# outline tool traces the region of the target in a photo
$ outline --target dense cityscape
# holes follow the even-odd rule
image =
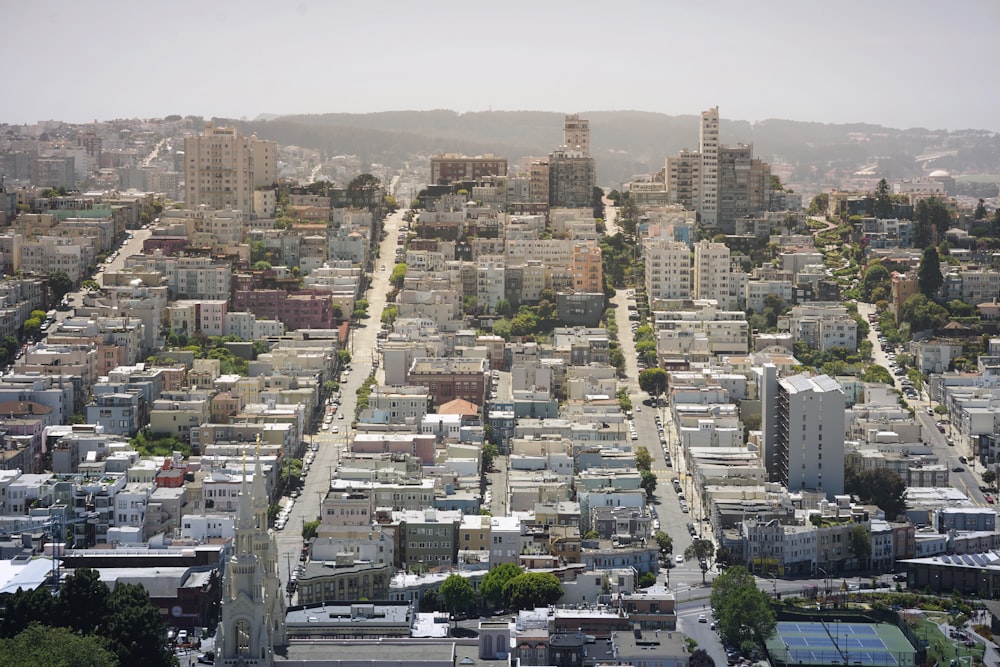
[[[365,667],[705,667],[711,665],[1000,665],[1000,544],[995,505],[1000,458],[1000,182],[941,169],[961,151],[926,152],[905,175],[876,160],[817,176],[814,167],[763,158],[750,143],[728,142],[718,106],[700,112],[686,149],[662,156],[658,170],[604,183],[596,125],[583,114],[560,115],[544,155],[426,150],[387,160],[276,141],[265,124],[177,115],[154,119],[0,125],[0,559],[0,663],[14,665],[264,665]]]

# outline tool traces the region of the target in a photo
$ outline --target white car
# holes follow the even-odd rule
[[[676,563],[681,564],[685,563],[684,562],[684,556],[681,554],[677,554],[675,558]]]

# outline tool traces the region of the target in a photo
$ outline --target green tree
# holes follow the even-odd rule
[[[492,468],[494,461],[499,454],[498,447],[492,443],[485,443],[482,448],[481,453],[482,467],[484,472]]]
[[[869,532],[864,525],[858,524],[852,527],[848,535],[848,552],[850,556],[856,559],[859,569],[867,569],[872,552],[871,537]]]
[[[656,575],[652,572],[645,572],[639,577],[638,584],[639,588],[648,588],[656,585]]]
[[[47,586],[41,586],[37,588],[24,589],[20,588],[6,598],[4,613],[0,619],[0,637],[11,638],[23,632],[32,624],[47,624],[53,621],[56,604],[56,600]]]
[[[505,595],[505,590],[507,583],[524,573],[520,567],[513,563],[503,563],[493,568],[483,577],[479,589],[480,593],[487,602],[495,608],[507,606],[508,600]]]
[[[166,634],[164,624],[158,609],[152,604],[149,594],[142,585],[136,584],[119,583],[109,597],[105,624],[100,633],[109,640],[109,647],[116,653],[121,665],[148,665],[156,667],[166,667],[176,664],[172,652],[164,646],[163,638]]]
[[[699,648],[693,651],[691,654],[689,662],[689,667],[716,667],[714,660],[708,652],[704,649]]]
[[[512,312],[512,308],[510,302],[506,299],[498,299],[495,306],[494,311],[497,314],[503,317],[509,317]]]
[[[736,646],[741,644],[744,640],[750,638],[759,643],[771,636],[776,626],[776,617],[767,594],[758,589],[755,578],[742,565],[729,568],[713,580],[710,600],[719,631],[725,643]]]
[[[947,324],[949,316],[947,309],[933,301],[923,294],[919,293],[912,296],[904,302],[901,314],[902,321],[910,324],[910,332],[915,332],[939,328]],[[882,332],[886,332],[885,327]]]
[[[381,322],[387,324],[393,324],[398,317],[398,306],[391,304],[385,307],[380,318]]]
[[[636,449],[634,458],[636,467],[639,471],[645,471],[647,472],[651,470],[653,460],[648,448],[644,446],[640,446]]]
[[[906,483],[900,476],[891,470],[882,467],[859,471],[851,467],[846,470],[844,487],[846,492],[858,497],[862,503],[876,505],[884,511],[887,519],[893,522],[899,516],[905,513],[906,505]]]
[[[637,229],[640,213],[638,206],[631,197],[626,196],[618,208],[617,222],[619,226],[625,234],[631,236],[635,234]]]
[[[661,554],[668,554],[673,552],[673,544],[671,536],[662,531],[656,531],[653,536],[653,537],[657,544]]]
[[[555,575],[547,572],[527,572],[519,575],[508,581],[504,587],[504,594],[512,608],[516,610],[529,609],[551,605],[558,601],[563,594],[563,589],[559,580]]]
[[[875,193],[873,210],[875,217],[881,219],[893,218],[893,208],[889,185],[884,177],[877,184]]]
[[[314,520],[312,521],[304,522],[301,533],[303,540],[308,541],[315,538],[318,533],[318,528],[320,524],[320,520]]]
[[[693,540],[692,544],[685,549],[684,556],[686,560],[697,560],[701,568],[702,572],[703,583],[705,583],[706,573],[711,564],[715,554],[715,550],[714,543],[710,540],[698,538]]]
[[[104,616],[110,593],[108,587],[100,580],[98,571],[88,568],[79,568],[64,579],[60,587],[57,613],[60,625],[68,627],[81,634],[94,634],[104,624]]]
[[[874,262],[867,268],[862,276],[861,287],[863,298],[866,302],[870,302],[874,290],[879,287],[884,287],[890,284],[891,279],[891,275],[888,269],[880,262]]]
[[[49,287],[55,300],[59,301],[69,292],[73,289],[74,284],[65,271],[59,270],[55,270],[49,276]]]
[[[929,298],[933,299],[944,282],[940,267],[940,259],[938,253],[937,248],[933,246],[927,246],[923,251],[917,271],[918,285],[920,292]]]
[[[991,486],[996,479],[996,475],[994,471],[990,469],[988,469],[983,472],[981,476],[983,481],[986,486]]]
[[[893,384],[893,378],[889,371],[885,367],[875,364],[870,364],[863,372],[861,377],[862,381],[867,382],[876,383]]]
[[[644,490],[648,498],[652,498],[656,488],[658,479],[656,474],[648,470],[644,471],[640,471],[640,485]]]
[[[350,205],[356,208],[374,209],[383,199],[381,181],[376,177],[370,174],[366,173],[354,178],[347,186],[346,193]]]
[[[494,335],[501,336],[505,341],[509,341],[512,335],[512,326],[510,320],[502,319],[494,321],[491,328]]]
[[[815,196],[814,196],[810,203],[808,210],[809,215],[825,215],[829,207],[829,193],[821,193]]]
[[[7,667],[37,667],[42,664],[48,667],[116,667],[120,664],[115,655],[103,647],[101,639],[93,635],[81,636],[67,628],[34,624],[12,638],[0,640],[0,663]]]
[[[984,199],[980,198],[978,201],[974,214],[974,220],[984,220],[987,216],[987,211],[985,207]]]
[[[455,615],[465,614],[473,610],[476,604],[476,593],[466,578],[458,574],[451,574],[441,585],[439,591],[444,602],[445,608]]]
[[[912,237],[912,243],[914,247],[923,248],[934,243],[935,239],[942,235],[951,225],[951,214],[945,204],[939,198],[934,197],[918,201],[914,211],[914,223]]]
[[[395,264],[389,279],[391,285],[397,289],[401,289],[404,283],[407,270],[407,264],[403,263]]]
[[[654,397],[658,397],[666,391],[667,385],[667,375],[665,370],[661,368],[649,368],[640,372],[638,380],[640,388]]]

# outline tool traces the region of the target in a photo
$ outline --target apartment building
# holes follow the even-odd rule
[[[564,116],[563,145],[571,149],[579,152],[588,157],[590,156],[590,134],[589,121],[585,119],[581,119],[578,114],[572,114]]]
[[[506,157],[488,154],[473,157],[457,154],[448,153],[432,156],[430,160],[431,178],[431,183],[441,185],[462,181],[478,181],[486,177],[507,176],[508,162]]]
[[[205,205],[217,210],[236,209],[247,215],[255,214],[253,190],[259,186],[271,185],[276,181],[277,169],[277,143],[244,136],[235,128],[217,127],[212,123],[206,123],[202,134],[184,139],[184,153],[185,203],[190,207]]]
[[[795,339],[804,341],[809,347],[823,351],[827,351],[834,347],[843,347],[854,353],[858,347],[857,323],[842,304],[813,303],[796,305],[788,316],[789,329]]]
[[[691,250],[685,242],[656,239],[645,239],[643,243],[643,254],[645,262],[645,282],[650,304],[659,299],[691,298]]]
[[[699,151],[702,159],[701,172],[701,186],[700,190],[702,223],[710,225],[717,225],[718,217],[719,161],[719,116],[718,107],[714,107],[701,113],[701,120],[699,130]]]
[[[593,189],[596,184],[596,170],[594,159],[580,151],[567,149],[557,149],[548,156],[548,202],[550,207],[587,208],[592,206]]]
[[[602,254],[600,247],[595,243],[575,243],[572,250],[572,268],[574,283],[573,287],[575,292],[592,293],[603,293],[604,288]]]
[[[792,492],[803,490],[822,490],[830,500],[843,492],[844,479],[845,405],[843,392],[839,384],[827,375],[811,376],[804,374],[778,379],[775,366],[768,364],[763,367],[761,387],[764,446],[764,461],[770,481],[779,482]]]
[[[732,292],[730,249],[724,244],[703,240],[694,245],[693,295],[695,299],[713,299],[717,301],[720,309],[731,310],[736,307],[736,300]]]

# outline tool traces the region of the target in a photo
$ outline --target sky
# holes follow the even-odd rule
[[[570,113],[606,110],[639,110],[682,116],[718,105],[723,119],[755,121],[771,118],[834,123],[863,122],[901,128],[1000,130],[1000,87],[996,86],[1000,1],[964,0],[948,3],[923,0],[664,0],[601,2],[544,0],[487,2],[440,0],[171,0],[163,3],[140,0],[1,0],[5,93],[0,100],[0,123],[28,123],[51,119],[75,122],[180,114],[235,118],[280,114],[445,109],[460,111],[537,110]]]

